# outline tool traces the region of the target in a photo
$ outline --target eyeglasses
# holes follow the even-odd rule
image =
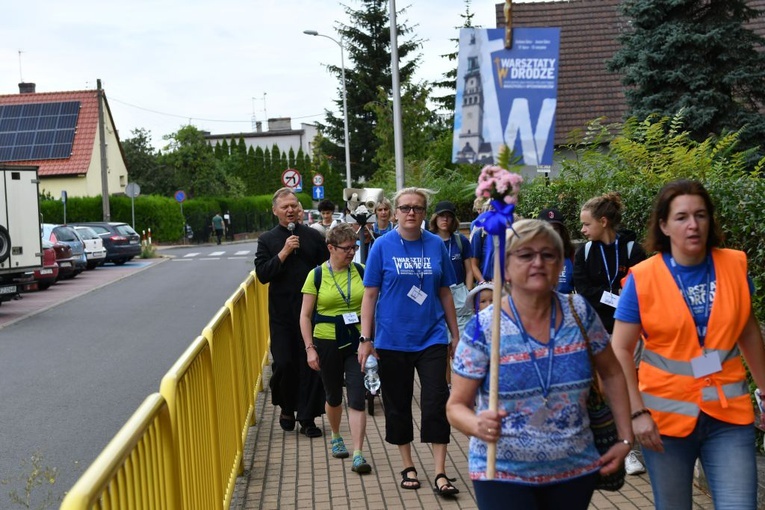
[[[402,213],[407,214],[413,211],[417,214],[422,214],[425,212],[426,208],[421,206],[414,206],[404,205],[402,206],[398,206],[397,209],[402,212]]]
[[[539,256],[544,264],[549,264],[556,263],[559,259],[559,255],[556,253],[548,251],[521,250],[509,253],[514,256],[523,264],[530,264]]]
[[[334,247],[337,249],[339,249],[346,253],[351,253],[357,251],[358,247],[357,245],[345,246],[341,246],[334,244],[330,245]]]

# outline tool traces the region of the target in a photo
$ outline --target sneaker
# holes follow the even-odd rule
[[[349,453],[344,443],[343,439],[340,436],[339,438],[333,439],[331,441],[332,456],[335,458],[349,458]]]
[[[366,461],[362,455],[356,455],[353,459],[352,471],[361,474],[365,474],[370,473],[372,468]]]
[[[641,461],[639,460],[635,451],[631,451],[625,459],[625,470],[628,475],[636,475],[641,474],[646,472],[645,468]]]

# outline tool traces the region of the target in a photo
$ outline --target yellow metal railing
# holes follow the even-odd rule
[[[70,490],[62,503],[61,510],[108,509],[229,509],[237,476],[242,472],[243,447],[251,424],[255,423],[255,405],[258,392],[262,391],[263,369],[268,360],[268,309],[267,286],[259,283],[252,272],[220,309],[162,379],[159,392],[149,396]]]

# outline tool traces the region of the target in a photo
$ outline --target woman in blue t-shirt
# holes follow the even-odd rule
[[[386,422],[386,442],[398,445],[403,465],[400,486],[404,489],[420,489],[420,484],[412,456],[413,427],[412,406],[415,369],[419,377],[421,389],[421,409],[420,438],[422,442],[431,443],[435,467],[434,491],[442,497],[460,492],[451,483],[445,472],[445,462],[450,430],[445,408],[449,393],[446,380],[447,356],[451,355],[459,337],[455,311],[450,286],[455,283],[455,274],[443,241],[437,236],[421,229],[431,191],[418,188],[404,188],[395,195],[394,200],[398,228],[375,241],[368,257],[364,277],[365,292],[362,303],[362,335],[359,350],[359,364],[364,367],[368,356],[375,355],[379,360],[379,371]]]
[[[465,309],[466,296],[473,285],[473,277],[471,266],[472,250],[468,239],[458,231],[459,221],[456,216],[456,209],[453,203],[449,201],[441,201],[436,204],[435,211],[430,220],[429,226],[431,232],[437,235],[443,240],[456,276],[456,283],[451,286],[452,295],[457,313],[459,331],[461,335],[465,325],[473,314],[472,310]]]

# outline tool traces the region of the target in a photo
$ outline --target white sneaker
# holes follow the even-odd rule
[[[636,475],[641,474],[647,472],[644,466],[638,458],[636,451],[631,451],[625,459],[625,470],[628,475]]]

